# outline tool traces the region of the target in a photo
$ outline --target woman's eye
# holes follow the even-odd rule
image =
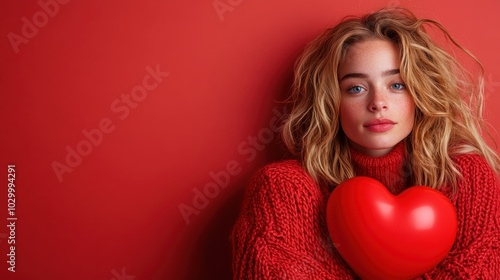
[[[395,83],[391,85],[391,88],[395,90],[403,90],[405,87],[405,85],[401,83]]]
[[[349,87],[348,92],[353,93],[359,93],[363,91],[363,88],[360,86],[355,86],[350,88]]]

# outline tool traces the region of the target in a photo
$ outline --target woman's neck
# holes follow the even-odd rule
[[[401,142],[393,148],[389,153],[380,157],[372,157],[361,152],[350,146],[351,159],[356,176],[367,176],[375,179],[384,184],[391,193],[398,194],[406,188],[409,181],[410,174],[406,168],[405,152],[403,143]]]

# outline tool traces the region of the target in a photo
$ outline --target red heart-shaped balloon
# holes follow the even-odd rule
[[[364,279],[412,279],[430,270],[436,265],[447,255],[455,240],[457,228],[457,222],[455,209],[449,199],[437,190],[422,186],[410,187],[397,196],[393,196],[382,183],[372,178],[359,176],[350,179],[337,186],[329,197],[327,208],[327,225],[332,240],[339,253],[357,274]]]

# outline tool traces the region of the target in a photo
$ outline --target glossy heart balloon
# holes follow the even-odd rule
[[[457,222],[455,209],[447,197],[438,191],[425,186],[415,186],[407,189],[397,196],[393,196],[382,183],[371,178],[359,176],[349,179],[336,187],[330,196],[327,206],[327,225],[332,240],[339,253],[355,272],[363,279],[412,279],[430,270],[435,266],[447,255],[455,240],[457,228]]]

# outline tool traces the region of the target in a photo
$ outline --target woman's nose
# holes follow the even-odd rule
[[[382,91],[377,89],[372,92],[372,96],[371,100],[368,105],[368,109],[373,112],[381,111],[389,109],[388,108],[388,103],[387,105],[386,94]]]

